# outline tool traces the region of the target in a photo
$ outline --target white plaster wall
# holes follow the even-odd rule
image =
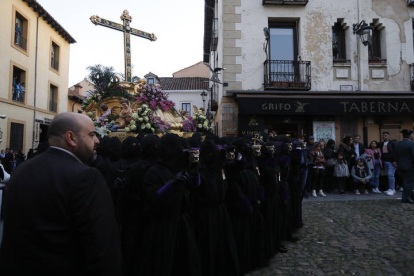
[[[191,90],[181,91],[165,90],[166,93],[169,93],[169,100],[173,101],[175,104],[175,109],[179,112],[182,108],[182,103],[191,103],[191,112],[190,116],[193,116],[194,112],[193,105],[197,106],[197,108],[199,108],[203,107],[203,103],[201,95],[200,94],[204,91],[200,90]],[[207,110],[208,101],[206,98],[205,107]]]
[[[263,28],[268,26],[268,18],[299,18],[299,54],[304,61],[311,61],[312,71],[312,90],[319,91],[339,90],[340,85],[353,85],[355,91],[358,87],[357,43],[360,44],[361,51],[360,55],[364,85],[362,90],[371,91],[410,91],[409,63],[414,62],[413,48],[412,19],[414,15],[414,7],[407,7],[405,0],[360,0],[360,18],[358,15],[357,0],[310,0],[306,6],[278,6],[262,5],[262,1],[241,0],[242,6],[236,9],[236,14],[241,14],[242,23],[236,23],[236,30],[242,30],[242,38],[236,41],[236,47],[242,47],[242,56],[238,58],[237,63],[242,64],[242,74],[236,75],[236,80],[242,82],[243,90],[263,90],[263,64],[266,58],[263,48],[265,41]],[[385,28],[388,79],[373,81],[369,79],[368,48],[362,45],[357,36],[352,34],[352,24],[365,20],[369,25],[375,19],[379,19]],[[350,40],[347,46],[347,57],[352,63],[350,81],[334,81],[334,73],[332,59],[332,27],[339,18],[343,18],[348,27],[346,35]],[[219,49],[223,49],[221,35],[219,39]],[[219,13],[221,5],[217,5]]]

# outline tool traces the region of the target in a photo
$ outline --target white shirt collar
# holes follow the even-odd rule
[[[60,150],[67,153],[75,158],[78,162],[83,164],[83,163],[76,155],[69,151],[65,149],[58,147],[54,146],[50,146],[50,148],[52,148]]]

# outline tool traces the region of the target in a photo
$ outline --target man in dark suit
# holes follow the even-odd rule
[[[414,201],[411,196],[413,191],[414,185],[414,142],[410,141],[410,136],[414,136],[413,131],[404,129],[406,130],[401,131],[404,139],[396,145],[396,153],[397,165],[400,171],[404,185],[402,197],[402,202],[407,203],[414,203]]]
[[[355,150],[356,158],[355,158],[356,160],[359,159],[360,156],[364,154],[365,150],[364,144],[360,143],[360,135],[355,135],[353,141],[354,146]]]
[[[117,276],[122,275],[120,242],[117,224],[115,219],[113,203],[106,183],[99,171],[86,165],[94,156],[94,148],[99,144],[93,122],[85,115],[74,113],[61,113],[54,118],[48,130],[48,138],[50,147],[46,152],[27,161],[17,168],[9,183],[5,203],[4,233],[2,246],[0,250],[0,275],[112,275]]]

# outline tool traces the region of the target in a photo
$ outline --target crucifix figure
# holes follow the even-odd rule
[[[132,18],[127,10],[124,10],[120,18],[123,20],[123,25],[118,23],[113,22],[105,19],[103,19],[96,15],[90,17],[91,22],[96,25],[99,25],[121,31],[124,33],[124,45],[125,79],[127,82],[131,82],[131,59],[130,38],[130,34],[138,36],[147,39],[151,41],[156,41],[157,37],[153,34],[147,33],[130,27],[130,23],[132,20]]]

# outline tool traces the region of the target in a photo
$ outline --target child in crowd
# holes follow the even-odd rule
[[[334,176],[337,180],[337,184],[338,188],[340,194],[345,194],[346,187],[346,183],[349,176],[349,171],[348,164],[345,158],[344,159],[344,154],[341,150],[336,158],[334,172]]]

